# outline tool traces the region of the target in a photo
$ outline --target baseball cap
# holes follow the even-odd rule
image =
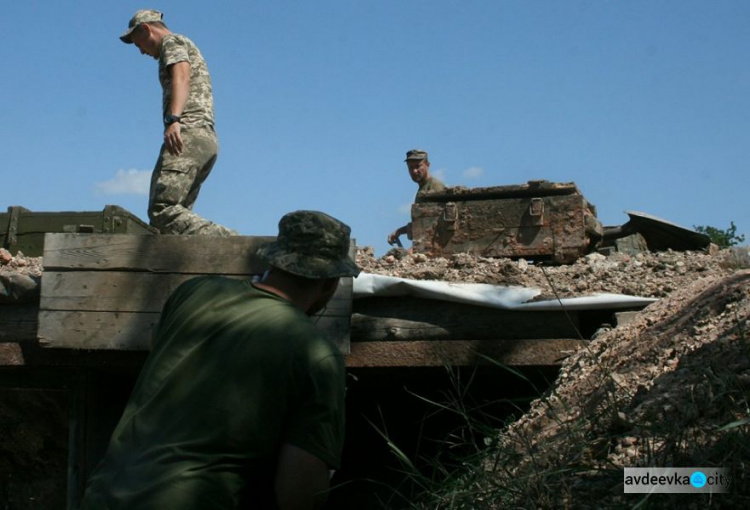
[[[316,279],[357,276],[361,271],[349,256],[351,227],[322,212],[301,210],[284,215],[279,222],[279,232],[276,241],[262,245],[256,254],[273,266],[293,274],[307,278]]]
[[[128,29],[120,38],[125,44],[132,44],[132,32],[141,24],[151,22],[162,21],[163,13],[155,10],[150,10],[138,10],[129,22]]]
[[[406,154],[406,159],[403,161],[414,160],[424,160],[428,159],[428,152],[416,149],[412,149],[414,150],[409,150]]]

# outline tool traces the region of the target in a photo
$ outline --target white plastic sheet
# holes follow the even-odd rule
[[[483,284],[417,280],[363,273],[353,280],[353,298],[408,296],[431,299],[435,299],[500,309],[519,310],[558,310],[562,308],[574,310],[597,309],[618,309],[644,307],[657,299],[606,293],[581,297],[532,301],[543,292],[537,288]]]

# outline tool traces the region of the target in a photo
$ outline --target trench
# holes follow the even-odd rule
[[[408,508],[408,503],[416,494],[417,488],[388,443],[396,445],[425,476],[432,476],[430,460],[438,457],[444,469],[452,469],[453,456],[460,457],[482,443],[483,434],[476,430],[467,435],[466,417],[499,427],[504,421],[525,411],[530,401],[547,388],[557,375],[557,367],[528,367],[520,371],[529,382],[498,367],[482,366],[474,368],[360,368],[347,370],[347,426],[341,469],[334,475],[326,509],[388,509]],[[108,371],[92,370],[87,375],[87,391],[78,397],[71,391],[46,389],[43,384],[33,388],[4,388],[0,393],[0,453],[4,461],[0,463],[0,496],[3,510],[23,510],[35,508],[65,508],[66,502],[78,500],[74,493],[81,491],[85,477],[102,456],[109,436],[129,395],[137,371],[117,369]],[[463,433],[465,442],[452,448],[446,456],[446,439],[452,434]],[[443,404],[467,408],[464,415],[441,408]],[[86,423],[86,436],[77,438],[71,429],[79,429],[84,419]],[[79,406],[84,402],[96,412],[81,416]],[[77,448],[69,448],[77,440],[82,441]],[[69,479],[69,464],[75,466]],[[68,375],[81,378],[79,372]]]
[[[424,476],[438,480],[435,463],[447,471],[454,469],[461,459],[484,445],[485,427],[497,429],[513,417],[517,417],[528,409],[529,403],[547,389],[557,376],[559,367],[526,367],[519,370],[523,378],[499,367],[480,366],[472,368],[351,369],[347,392],[347,430],[341,470],[334,475],[327,509],[390,509],[409,508],[408,504],[421,488],[387,442],[394,444]],[[482,426],[466,426],[471,422]]]

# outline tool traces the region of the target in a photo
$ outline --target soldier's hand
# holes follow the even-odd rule
[[[180,124],[176,122],[169,125],[165,131],[164,140],[165,145],[169,153],[176,156],[181,154],[184,147],[180,132]]]

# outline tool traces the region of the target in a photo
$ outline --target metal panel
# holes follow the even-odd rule
[[[0,213],[0,245],[14,254],[21,252],[27,256],[42,256],[44,248],[44,233],[112,233],[135,234],[154,234],[158,231],[132,213],[121,207],[114,205],[106,205],[102,211],[93,211],[75,212],[71,211],[57,212],[33,212],[20,206],[10,206],[7,213]]]

